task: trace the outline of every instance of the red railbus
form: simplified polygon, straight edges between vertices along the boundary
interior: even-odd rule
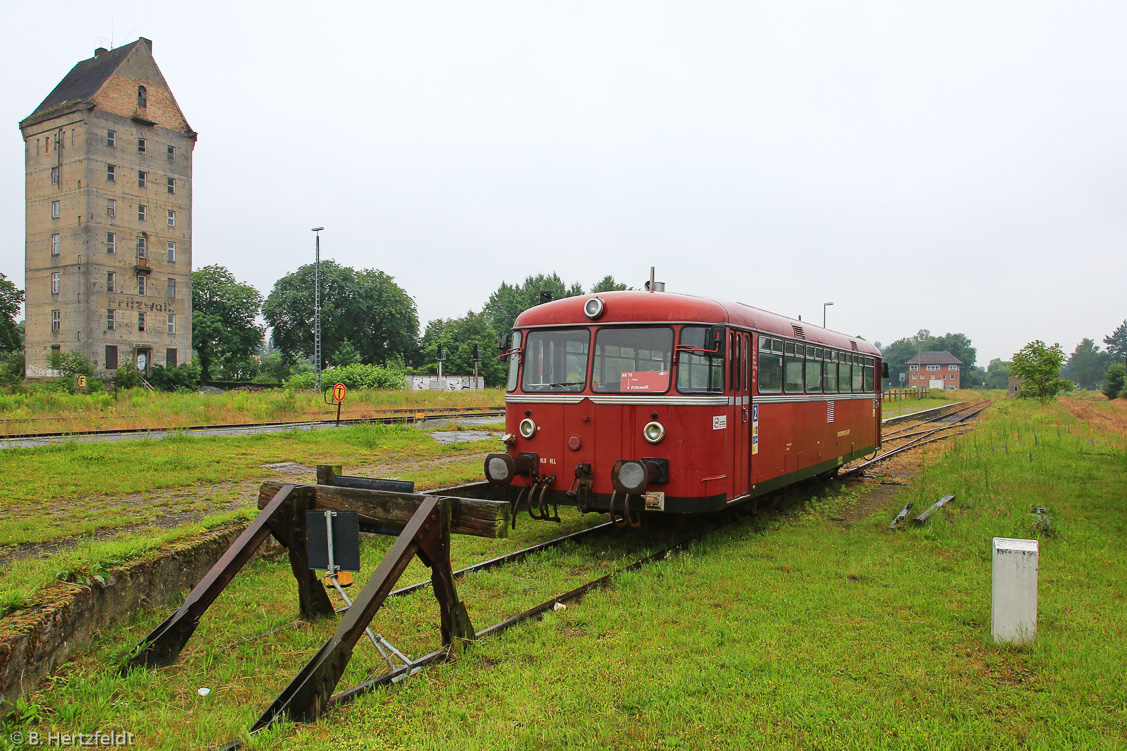
[[[518,316],[511,334],[502,341],[500,354],[508,359],[505,452],[490,454],[485,461],[486,479],[495,486],[508,486],[518,511],[527,508],[535,518],[552,518],[550,506],[570,504],[585,510],[608,512],[620,523],[636,524],[637,510],[682,514],[711,511],[749,500],[783,486],[812,476],[833,474],[842,464],[877,450],[880,443],[882,365],[879,350],[866,341],[741,304],[663,292],[610,292],[562,299],[535,307]]]

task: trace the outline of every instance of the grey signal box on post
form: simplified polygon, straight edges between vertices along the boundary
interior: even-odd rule
[[[1036,635],[1038,583],[1039,545],[1037,540],[993,538],[992,609],[991,631],[995,643],[1007,642],[1019,645],[1032,644]]]

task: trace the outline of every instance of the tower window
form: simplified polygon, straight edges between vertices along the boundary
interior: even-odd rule
[[[59,167],[51,167],[51,180],[53,185],[58,185],[60,178]]]
[[[112,232],[108,232],[106,238],[106,252],[110,254],[116,254],[116,235]]]
[[[51,277],[51,294],[59,294],[60,290],[60,272],[52,272]]]
[[[175,334],[176,332],[175,314],[167,314],[167,333],[171,334]]]
[[[116,216],[116,199],[107,199],[107,216],[111,218]]]
[[[175,181],[173,177],[167,177],[167,194],[175,194]]]
[[[139,259],[143,259],[147,257],[147,242],[145,236],[142,235],[137,237],[137,256]]]
[[[174,298],[176,294],[176,280],[173,278],[167,278],[167,297]]]
[[[172,145],[167,145],[167,156],[169,161],[174,160],[175,154],[175,147]]]
[[[107,164],[106,171],[106,180],[110,182],[116,182],[116,166],[112,164]]]
[[[106,284],[107,292],[116,292],[116,273],[112,271],[108,271],[107,274]]]
[[[145,296],[146,292],[146,277],[143,275],[137,275],[136,279],[137,281],[137,294],[140,296]]]
[[[170,263],[175,263],[176,257],[176,243],[171,241],[167,243],[167,261]]]
[[[147,91],[145,86],[141,85],[142,86],[138,86],[137,95],[137,106],[140,108],[147,108]]]
[[[59,331],[61,327],[61,315],[60,310],[51,310],[51,329],[54,331]]]
[[[146,221],[147,217],[147,205],[138,204],[138,221],[142,222]]]
[[[118,347],[115,345],[107,345],[105,349],[105,367],[108,369],[116,369],[118,366]],[[107,328],[113,328],[112,323],[113,319],[112,315],[114,311],[107,311]]]
[[[106,314],[106,326],[107,330],[115,330],[116,326],[116,311],[112,309],[107,309]],[[115,350],[114,355],[115,366],[109,366],[109,359],[107,356],[107,367],[116,367],[116,347],[112,347]],[[109,351],[110,347],[107,347],[107,352]]]
[[[58,219],[61,215],[61,206],[60,201],[52,201],[51,208],[51,215],[53,219]]]
[[[143,333],[146,329],[146,314],[143,312],[138,312],[138,331]]]
[[[138,153],[146,153],[147,147],[147,142],[145,138],[138,138]]]
[[[61,247],[61,236],[58,234],[53,234],[51,237],[51,255],[56,256],[60,255]]]
[[[171,210],[167,210],[167,223],[168,227],[175,227],[175,211]]]
[[[147,172],[138,170],[138,188],[147,188]]]
[[[106,146],[112,148],[116,147],[116,131],[112,130],[107,130]]]

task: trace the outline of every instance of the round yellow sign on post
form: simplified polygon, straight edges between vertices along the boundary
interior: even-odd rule
[[[339,403],[344,401],[347,392],[345,384],[337,382],[333,388],[333,400]]]

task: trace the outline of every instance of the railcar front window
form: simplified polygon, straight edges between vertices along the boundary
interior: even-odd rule
[[[509,356],[508,376],[506,390],[511,392],[516,389],[518,381],[518,374],[520,362],[520,355],[519,351],[522,338],[522,332],[516,330],[512,335],[509,347],[513,350],[518,350]]]
[[[548,331],[532,331],[527,334],[524,357],[522,388],[525,392],[580,392],[585,388],[590,336],[587,329],[571,329]]]
[[[677,390],[683,393],[723,393],[723,379],[724,357],[718,353],[711,355],[702,352],[711,348],[717,348],[716,342],[706,343],[705,339],[707,327],[686,327],[681,330],[680,347],[692,347],[698,351],[681,350],[678,355]]]
[[[760,394],[776,394],[781,393],[783,380],[782,355],[783,341],[760,336],[759,343],[758,390]]]
[[[669,328],[603,328],[596,333],[592,378],[593,389],[600,393],[663,393],[669,390],[673,345],[673,331]]]

